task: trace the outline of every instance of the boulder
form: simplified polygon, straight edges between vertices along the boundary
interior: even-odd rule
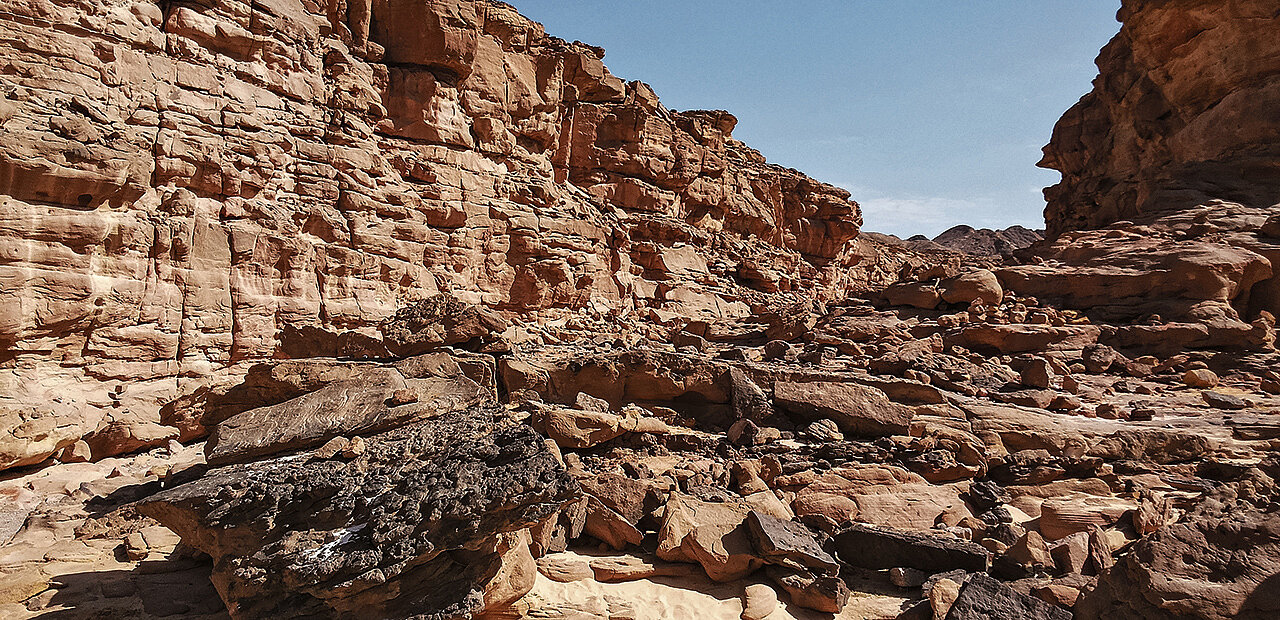
[[[741,620],[763,620],[778,608],[779,603],[776,591],[767,585],[761,584],[753,584],[744,587],[742,598],[743,610],[740,616]]]
[[[366,437],[366,451],[350,460],[316,460],[303,455],[284,455],[214,468],[197,479],[146,498],[137,509],[178,533],[185,543],[214,557],[214,581],[228,608],[238,617],[337,617],[372,614],[382,617],[449,617],[480,612],[490,604],[520,597],[532,584],[527,573],[534,570],[527,542],[516,542],[503,534],[518,532],[552,515],[580,490],[538,435],[526,426],[503,420],[499,408],[475,407]],[[529,565],[518,570],[510,564],[517,559]]]
[[[787,592],[791,603],[797,606],[826,613],[838,614],[843,610],[851,595],[851,591],[842,579],[836,576],[819,576],[798,568],[772,565],[765,568],[765,574]]]
[[[465,376],[447,354],[431,354],[414,360],[422,363],[412,366],[382,366],[365,369],[349,378],[333,382],[284,402],[239,413],[217,424],[204,448],[211,466],[242,462],[280,452],[316,447],[335,437],[374,434],[400,426],[451,412],[464,411],[485,401],[488,395],[481,386]],[[397,393],[407,391],[416,395],[412,402],[400,404]]]
[[[935,284],[914,282],[912,283],[900,283],[894,284],[885,289],[884,294],[890,306],[906,306],[929,310],[937,308],[942,302],[942,293]]]
[[[875,388],[852,383],[816,382],[803,383],[779,382],[774,385],[774,400],[777,406],[793,414],[809,420],[828,419],[833,421],[846,433],[862,436],[876,436],[906,434],[913,413],[910,408],[890,401],[885,393]]]
[[[947,620],[1071,620],[1073,616],[1070,612],[1052,605],[1041,600],[1021,593],[995,579],[980,573],[971,576],[964,584],[946,616]]]
[[[1108,527],[1119,522],[1124,515],[1137,508],[1137,504],[1129,500],[1082,495],[1077,495],[1072,497],[1049,499],[1042,503],[1039,525],[1041,532],[1047,540],[1059,540],[1074,533],[1091,531],[1094,526]]]
[[[1216,387],[1219,383],[1219,377],[1212,371],[1208,369],[1193,369],[1187,371],[1183,376],[1183,381],[1188,387],[1200,389],[1210,389]]]
[[[657,556],[663,560],[679,562],[691,562],[700,564],[711,579],[722,582],[740,579],[763,565],[764,561],[756,555],[744,522],[751,508],[744,503],[708,503],[674,491],[665,506],[662,524],[658,533]]]
[[[836,553],[842,562],[851,566],[873,569],[888,569],[898,567],[915,568],[935,573],[958,569],[973,571],[985,571],[988,566],[989,555],[987,550],[976,544],[947,536],[926,534],[858,524],[853,524],[833,537]]]
[[[505,350],[506,346],[499,337],[508,327],[507,321],[492,311],[466,303],[447,293],[442,293],[400,310],[392,317],[383,322],[379,327],[386,345],[391,352],[403,358],[435,350],[445,346],[452,346],[473,351],[497,352]]]
[[[984,353],[1013,354],[1033,352],[1080,350],[1097,343],[1102,331],[1098,327],[1090,325],[1053,326],[1020,324],[1013,325],[982,324],[966,327],[944,336],[944,342],[949,346],[958,346]]]
[[[1088,619],[1117,618],[1123,620],[1156,617],[1178,617],[1210,620],[1275,618],[1280,612],[1280,512],[1260,510],[1247,504],[1230,504],[1211,498],[1182,522],[1161,529],[1142,538],[1107,572],[1101,576],[1096,589],[1081,599],[1077,606],[1078,617]]]
[[[973,269],[951,278],[942,281],[939,286],[943,300],[950,304],[970,304],[974,302],[980,302],[990,305],[999,305],[1003,299],[1004,291],[996,275],[991,271],[984,269]]]
[[[810,530],[804,525],[753,510],[748,513],[746,521],[751,541],[758,555],[769,563],[800,565],[820,573],[835,574],[839,569],[839,565],[831,555],[824,551]]]
[[[866,465],[836,469],[823,474],[804,479],[779,478],[775,483],[783,489],[797,484],[796,497],[792,504],[798,516],[821,515],[837,524],[849,521],[857,521],[906,529],[929,530],[943,514],[969,515],[958,488],[948,485],[933,485],[919,475],[891,466]]]

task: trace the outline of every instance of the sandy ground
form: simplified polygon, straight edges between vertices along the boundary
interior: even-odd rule
[[[592,580],[558,583],[539,574],[535,586],[525,600],[528,605],[527,618],[598,618],[646,620],[738,620],[743,610],[741,595],[746,585],[768,582],[754,579],[719,584],[703,577],[662,577],[622,583],[603,583]],[[898,617],[907,601],[906,595],[875,575],[849,583],[853,593],[847,607],[838,615],[817,612],[787,604],[785,594],[779,593],[780,605],[766,620],[832,620],[890,619]],[[598,556],[570,551],[560,555],[585,561]]]

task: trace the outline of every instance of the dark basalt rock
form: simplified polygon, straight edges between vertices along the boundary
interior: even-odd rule
[[[831,555],[824,551],[810,530],[804,525],[791,521],[787,521],[753,510],[748,515],[746,520],[749,536],[756,551],[767,561],[774,564],[798,564],[825,574],[836,574],[840,566]]]
[[[139,505],[139,512],[153,517],[182,536],[184,542],[214,557],[213,580],[232,615],[238,618],[288,618],[313,617],[448,618],[482,609],[484,588],[502,565],[498,535],[525,528],[555,513],[562,503],[579,495],[580,489],[532,428],[498,418],[499,408],[484,405],[365,438],[366,449],[352,459],[320,459],[307,452],[213,469],[197,480],[159,493]]]
[[[833,537],[836,551],[841,562],[856,567],[874,569],[885,569],[897,567],[908,567],[933,572],[941,572],[957,569],[976,571],[986,571],[988,563],[988,551],[979,545],[961,540],[858,524],[853,524]]]
[[[969,578],[961,589],[958,597],[946,617],[947,620],[1071,620],[1072,613],[1035,598],[1017,592],[1003,583],[984,574],[975,574]]]

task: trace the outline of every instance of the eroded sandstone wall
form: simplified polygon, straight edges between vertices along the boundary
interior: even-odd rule
[[[847,192],[774,165],[730,136],[737,119],[725,112],[675,112],[664,108],[649,86],[610,75],[597,48],[556,39],[506,4],[483,0],[171,0],[13,0],[0,8],[0,468],[39,462],[84,437],[97,457],[162,442],[176,435],[173,404],[264,359],[341,353],[377,336],[376,324],[400,308],[441,291],[509,313],[583,308],[618,319],[662,311],[688,317],[744,314],[754,292],[795,292],[799,297],[838,296],[850,288],[860,214]]]
[[[1123,25],[1119,34],[1103,49],[1097,60],[1100,72],[1092,90],[1059,121],[1040,165],[1062,172],[1064,181],[1046,191],[1048,232],[1052,238],[1066,231],[1100,228],[1121,220],[1138,220],[1219,199],[1256,207],[1271,207],[1280,201],[1280,5],[1274,0],[1125,0],[1118,16]]]

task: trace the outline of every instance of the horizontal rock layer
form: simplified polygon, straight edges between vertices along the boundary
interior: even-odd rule
[[[0,468],[36,463],[86,435],[96,457],[157,445],[177,435],[160,411],[180,397],[242,376],[251,361],[302,355],[359,355],[379,351],[377,324],[405,306],[443,291],[502,312],[584,308],[614,317],[660,311],[686,316],[742,315],[753,290],[837,298],[851,286],[860,213],[847,192],[774,165],[730,135],[737,119],[725,112],[676,112],[666,109],[647,85],[619,80],[603,66],[601,49],[552,37],[506,4],[484,0],[361,0],[316,4],[300,0],[187,2],[30,0],[0,11],[0,361]]]

